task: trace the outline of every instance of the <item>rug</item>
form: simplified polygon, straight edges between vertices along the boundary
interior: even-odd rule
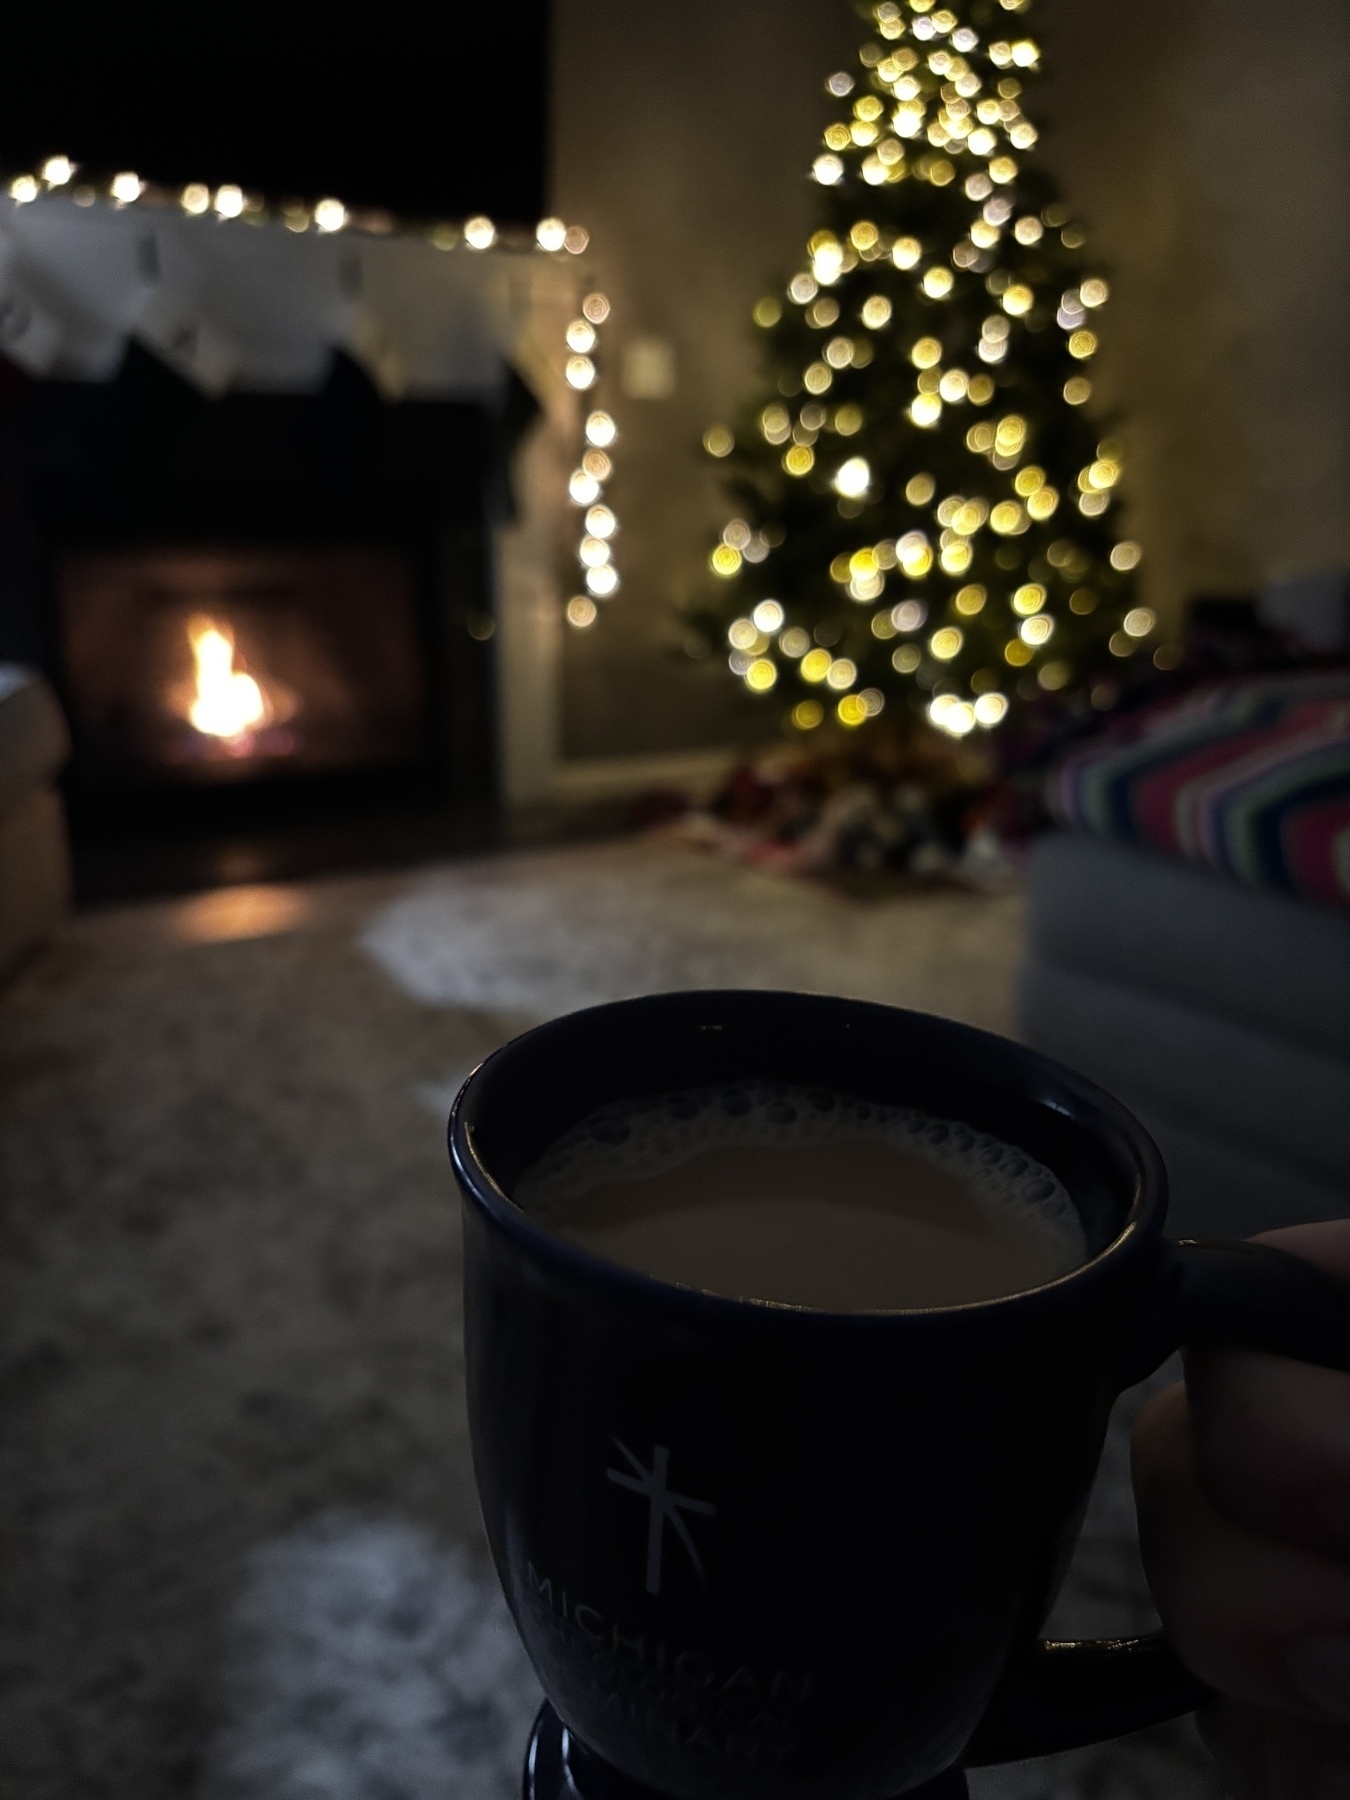
[[[1007,1029],[1017,900],[932,892],[866,904],[664,845],[630,842],[485,859],[424,872],[219,893],[80,916],[0,996],[0,1792],[4,1800],[177,1800],[492,1800],[512,1794],[535,1685],[506,1619],[481,1539],[468,1452],[460,1360],[458,1223],[443,1145],[445,1107],[463,1072],[521,1027],[570,1006],[652,988],[727,983],[832,989],[924,1007]],[[1192,1736],[1179,1727],[1142,1741],[979,1778],[982,1796],[1200,1799],[1213,1791]],[[1146,1603],[1132,1556],[1119,1436],[1066,1603],[1092,1630],[1137,1617]]]

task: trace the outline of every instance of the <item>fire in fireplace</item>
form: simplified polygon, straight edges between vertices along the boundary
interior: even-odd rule
[[[61,565],[59,585],[64,667],[75,727],[84,745],[86,772],[101,786],[136,781],[221,782],[279,773],[302,773],[411,764],[425,753],[426,708],[410,559],[391,550],[366,548],[148,549],[69,555]]]

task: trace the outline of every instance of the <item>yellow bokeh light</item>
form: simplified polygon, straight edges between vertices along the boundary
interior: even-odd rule
[[[347,210],[342,202],[332,197],[319,200],[314,209],[314,218],[317,228],[322,232],[331,234],[343,230],[348,220]]]
[[[823,682],[829,674],[832,659],[828,651],[822,648],[817,648],[812,650],[803,657],[800,666],[802,678],[809,682],[816,683]]]
[[[906,644],[896,648],[891,657],[892,665],[899,674],[912,674],[918,669],[922,661],[922,654],[918,646],[913,644]]]
[[[791,627],[781,635],[779,646],[781,651],[786,655],[793,658],[803,657],[811,648],[811,641],[807,632],[800,627]]]
[[[1123,572],[1137,567],[1142,558],[1142,550],[1138,543],[1125,539],[1115,545],[1110,554],[1110,562],[1113,568]]]
[[[793,708],[790,716],[793,724],[800,730],[807,731],[814,729],[822,723],[825,711],[817,701],[808,699],[800,702]]]
[[[846,404],[838,409],[834,417],[834,429],[839,435],[847,437],[856,434],[863,426],[864,416],[860,408],[851,404]]]
[[[1039,612],[1045,604],[1047,597],[1047,591],[1043,585],[1033,583],[1020,586],[1013,595],[1011,602],[1013,611],[1022,617],[1029,617]]]
[[[969,584],[958,591],[954,598],[953,604],[958,613],[967,617],[977,616],[987,602],[987,590],[979,584]]]
[[[1000,535],[1009,536],[1021,535],[1028,528],[1029,520],[1025,511],[1018,503],[1003,500],[992,509],[989,520],[992,529]]]
[[[496,238],[496,229],[492,220],[485,215],[477,215],[465,221],[464,230],[465,241],[472,250],[482,251],[491,247]],[[563,241],[566,243],[566,233]]]
[[[996,385],[993,379],[986,374],[980,373],[970,378],[967,392],[969,400],[976,405],[985,405],[993,398],[996,391]]]
[[[950,626],[939,629],[929,640],[929,650],[936,659],[943,661],[950,661],[958,655],[963,646],[964,638],[962,631],[958,628]]]
[[[589,357],[582,355],[574,355],[568,359],[565,368],[565,378],[569,386],[578,391],[585,391],[594,385],[597,375],[595,364]]]
[[[950,295],[954,286],[954,277],[949,269],[939,266],[934,266],[925,271],[922,280],[923,291],[931,298],[940,299]]]
[[[721,577],[727,579],[734,577],[740,570],[742,562],[741,553],[731,545],[723,543],[718,545],[710,554],[709,561],[712,572]]]
[[[1155,629],[1157,622],[1156,614],[1149,607],[1136,607],[1127,612],[1122,622],[1124,631],[1132,638],[1145,638]]]
[[[594,595],[601,597],[608,597],[617,591],[620,585],[619,576],[611,563],[589,569],[585,579],[588,590]]]
[[[1137,647],[1136,643],[1124,631],[1115,631],[1108,640],[1108,648],[1111,654],[1124,659],[1134,654]]]
[[[747,686],[757,692],[767,692],[776,684],[778,673],[775,663],[766,658],[759,658],[750,664],[744,678]]]
[[[180,203],[184,211],[193,216],[200,216],[208,210],[210,205],[210,189],[203,183],[189,183],[181,190]]]
[[[836,690],[843,690],[851,687],[857,678],[858,671],[855,663],[850,658],[838,658],[831,661],[826,676],[827,685]]]
[[[854,728],[864,723],[869,715],[867,707],[861,696],[849,694],[840,700],[836,708],[836,715],[842,724],[847,727]]]
[[[905,498],[912,505],[918,507],[926,506],[931,501],[936,490],[936,483],[932,475],[925,472],[917,474],[910,478],[905,487]]]
[[[727,629],[727,641],[733,648],[745,651],[755,651],[762,647],[762,635],[752,619],[743,617],[736,619]]]
[[[966,397],[969,383],[966,373],[958,367],[944,373],[939,384],[939,395],[943,401],[949,404],[959,403]]]
[[[870,329],[879,330],[888,323],[892,315],[892,306],[890,300],[883,295],[872,295],[865,301],[861,310],[861,321]]]
[[[796,477],[805,477],[814,467],[815,459],[813,450],[808,445],[793,445],[785,454],[782,460],[783,466],[787,473]]]
[[[1063,396],[1067,404],[1074,406],[1085,404],[1090,398],[1092,391],[1091,382],[1084,377],[1073,377],[1064,384]]]
[[[1080,284],[1079,293],[1083,305],[1090,308],[1101,307],[1109,297],[1109,286],[1103,279],[1093,278]]]
[[[970,704],[951,695],[939,695],[928,706],[928,715],[932,723],[947,734],[959,737],[967,735],[975,726],[976,720],[974,709]]]
[[[1020,283],[1013,283],[1004,291],[1001,302],[1006,312],[1013,316],[1021,316],[1030,311],[1035,301],[1034,291],[1027,285]]]
[[[977,722],[987,728],[992,728],[1001,722],[1008,712],[1008,701],[1002,693],[993,691],[981,695],[975,702],[973,709]]]
[[[568,347],[575,352],[582,353],[590,352],[597,340],[597,334],[591,323],[583,317],[569,322],[565,335]]]
[[[598,615],[598,609],[593,599],[583,595],[577,595],[568,600],[566,608],[566,617],[569,624],[577,629],[585,629],[594,623]]]
[[[1006,661],[1013,667],[1024,667],[1033,660],[1033,651],[1019,638],[1013,638],[1005,644],[1003,654]]]
[[[910,362],[919,369],[927,369],[935,366],[941,362],[943,352],[940,340],[931,336],[924,336],[917,340],[910,352]]]
[[[1055,488],[1047,484],[1038,488],[1027,500],[1027,510],[1032,519],[1040,522],[1052,517],[1059,504],[1060,496]]]
[[[600,448],[605,448],[614,442],[618,435],[616,423],[607,412],[597,411],[589,415],[585,427],[585,436],[589,443]]]
[[[806,369],[803,376],[803,382],[808,392],[816,396],[827,391],[833,383],[833,374],[829,366],[823,362],[815,362]]]
[[[867,493],[871,480],[870,464],[863,457],[853,457],[844,462],[835,473],[833,484],[838,494],[850,498],[860,498]]]
[[[714,424],[705,431],[703,438],[703,445],[708,454],[719,459],[728,456],[735,447],[734,437],[728,428],[721,424]]]
[[[777,299],[771,296],[761,297],[752,310],[752,318],[755,324],[763,329],[773,328],[782,318],[782,307]]]
[[[915,397],[908,410],[908,416],[916,426],[927,429],[935,425],[940,418],[943,410],[943,403],[938,395],[921,393]]]
[[[1068,340],[1068,350],[1075,359],[1084,360],[1094,355],[1098,347],[1098,341],[1095,333],[1086,329],[1081,329],[1072,333]]]
[[[758,630],[767,635],[771,635],[780,629],[784,621],[784,610],[778,600],[766,599],[753,608],[752,620]]]
[[[1034,494],[1045,483],[1045,470],[1037,465],[1031,464],[1018,471],[1013,482],[1014,491],[1020,496],[1025,498]]]
[[[536,227],[536,243],[540,249],[550,253],[559,252],[564,248],[566,233],[566,223],[557,217],[547,217],[539,221]]]
[[[76,165],[68,156],[58,154],[47,158],[43,163],[40,171],[43,180],[50,189],[66,185],[74,176]]]
[[[1019,635],[1025,644],[1038,647],[1048,642],[1054,631],[1054,621],[1045,613],[1038,613],[1024,620],[1019,629]]]
[[[919,240],[911,236],[902,236],[895,241],[891,251],[891,258],[896,267],[903,270],[909,270],[916,266],[922,256],[922,246]]]

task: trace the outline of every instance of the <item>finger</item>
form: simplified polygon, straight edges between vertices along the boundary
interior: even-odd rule
[[[1279,1538],[1318,1555],[1350,1559],[1350,1376],[1271,1356],[1232,1350],[1205,1350],[1187,1355],[1187,1375],[1200,1479],[1216,1508],[1263,1535]],[[1347,1329],[1350,1333],[1350,1219],[1268,1233],[1260,1241],[1302,1256],[1347,1281]]]
[[[1340,1727],[1317,1726],[1223,1700],[1199,1713],[1198,1720],[1202,1738],[1232,1787],[1236,1800],[1350,1800],[1350,1731]]]
[[[1222,1693],[1261,1708],[1320,1723],[1350,1724],[1350,1567],[1257,1533],[1213,1506],[1199,1479],[1185,1390],[1176,1386],[1157,1396],[1142,1410],[1135,1431],[1133,1462],[1143,1562],[1162,1617],[1186,1665]]]

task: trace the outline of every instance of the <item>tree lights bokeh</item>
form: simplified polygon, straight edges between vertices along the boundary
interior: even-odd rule
[[[1108,683],[1123,660],[1151,650],[1157,621],[1132,593],[1141,549],[1116,528],[1123,446],[1088,417],[1100,317],[1110,288],[1051,178],[1030,156],[1039,138],[1024,96],[1040,69],[1041,49],[1026,28],[1031,0],[877,0],[858,9],[873,33],[858,51],[858,70],[833,73],[825,85],[838,108],[810,170],[821,191],[822,224],[807,241],[804,265],[754,306],[769,388],[734,426],[710,426],[703,446],[725,465],[735,511],[709,555],[710,593],[690,624],[754,694],[787,696],[790,724],[809,731],[829,717],[857,726],[892,703],[920,711],[952,737],[998,726],[1020,699]]]

